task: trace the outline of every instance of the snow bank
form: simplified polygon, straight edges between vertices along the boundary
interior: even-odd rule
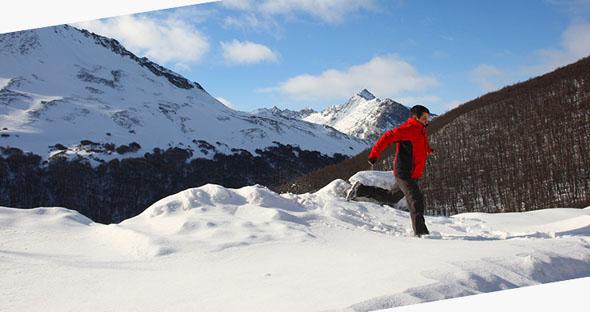
[[[470,213],[447,217],[425,217],[432,234],[421,239],[412,236],[408,213],[369,202],[347,202],[343,197],[351,183],[343,180],[336,180],[317,192],[299,195],[275,193],[260,185],[232,189],[210,184],[186,190],[159,200],[137,216],[117,224],[105,225],[95,223],[74,211],[59,207],[28,209],[0,207],[0,290],[6,300],[0,302],[1,311],[81,309],[86,310],[190,310],[197,306],[202,310],[283,311],[312,311],[337,310],[366,311],[580,277],[590,276],[590,209],[555,208],[523,213],[492,214]],[[356,178],[377,181],[381,173],[369,173],[371,177],[361,174]],[[62,289],[51,296],[38,296],[54,289]]]
[[[364,185],[379,187],[385,189],[391,189],[395,183],[395,178],[393,175],[392,171],[360,171],[354,175],[348,180],[352,183],[357,181]]]
[[[210,250],[218,250],[230,247],[250,245],[256,243],[283,240],[290,238],[303,239],[309,236],[307,225],[304,216],[305,208],[295,201],[286,199],[262,186],[258,185],[235,189],[230,189],[211,184],[197,188],[189,189],[167,197],[153,204],[138,216],[121,222],[120,226],[158,237],[161,242],[167,241],[171,245],[168,250],[185,247],[196,246]],[[296,212],[303,212],[302,217],[295,215]]]

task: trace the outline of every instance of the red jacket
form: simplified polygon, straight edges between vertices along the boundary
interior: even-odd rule
[[[398,127],[384,133],[374,145],[369,155],[369,159],[376,161],[383,151],[392,143],[397,143],[394,161],[394,176],[405,179],[420,179],[423,175],[427,155],[433,151],[428,144],[428,138],[425,126],[413,118],[409,118],[407,121]]]

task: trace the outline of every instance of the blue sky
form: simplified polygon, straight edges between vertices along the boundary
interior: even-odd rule
[[[229,0],[161,11],[81,23],[81,27],[118,39],[133,52],[150,58],[202,84],[208,92],[236,109],[250,111],[257,108],[277,106],[283,108],[298,109],[309,107],[320,110],[332,105],[344,103],[349,97],[365,87],[381,98],[388,97],[407,105],[424,104],[438,115],[459,104],[493,90],[552,70],[590,54],[590,0],[488,1],[449,0],[441,1],[276,0],[268,1]]]

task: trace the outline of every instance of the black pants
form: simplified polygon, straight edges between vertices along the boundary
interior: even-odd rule
[[[389,190],[377,187],[360,185],[357,191],[356,197],[365,197],[374,199],[381,203],[393,206],[405,196],[408,204],[411,218],[412,226],[415,235],[430,234],[425,224],[424,215],[424,197],[417,183],[417,180],[396,178],[396,182],[393,187]]]

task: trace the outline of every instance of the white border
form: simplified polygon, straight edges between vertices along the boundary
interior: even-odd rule
[[[6,33],[20,30],[31,29],[98,19],[103,18],[164,9],[174,7],[198,4],[214,1],[177,0],[103,0],[99,1],[77,0],[4,0],[0,9],[0,33]]]
[[[213,1],[165,0],[103,0],[99,1],[71,0],[7,0],[11,3],[3,3],[0,12],[0,33],[4,33],[69,23],[73,23],[101,18],[158,10],[174,7],[204,3]],[[470,296],[383,310],[386,311],[411,312],[424,311],[512,311],[516,309],[527,311],[584,311],[590,304],[588,298],[590,287],[590,277],[577,279]]]
[[[586,311],[590,305],[590,302],[588,298],[590,289],[590,277],[585,277],[564,281],[542,284],[537,285],[462,297],[412,305],[382,310],[379,312],[400,312],[447,311],[485,312],[490,311],[496,312],[523,311],[539,312],[544,311],[552,312],[561,311]]]

